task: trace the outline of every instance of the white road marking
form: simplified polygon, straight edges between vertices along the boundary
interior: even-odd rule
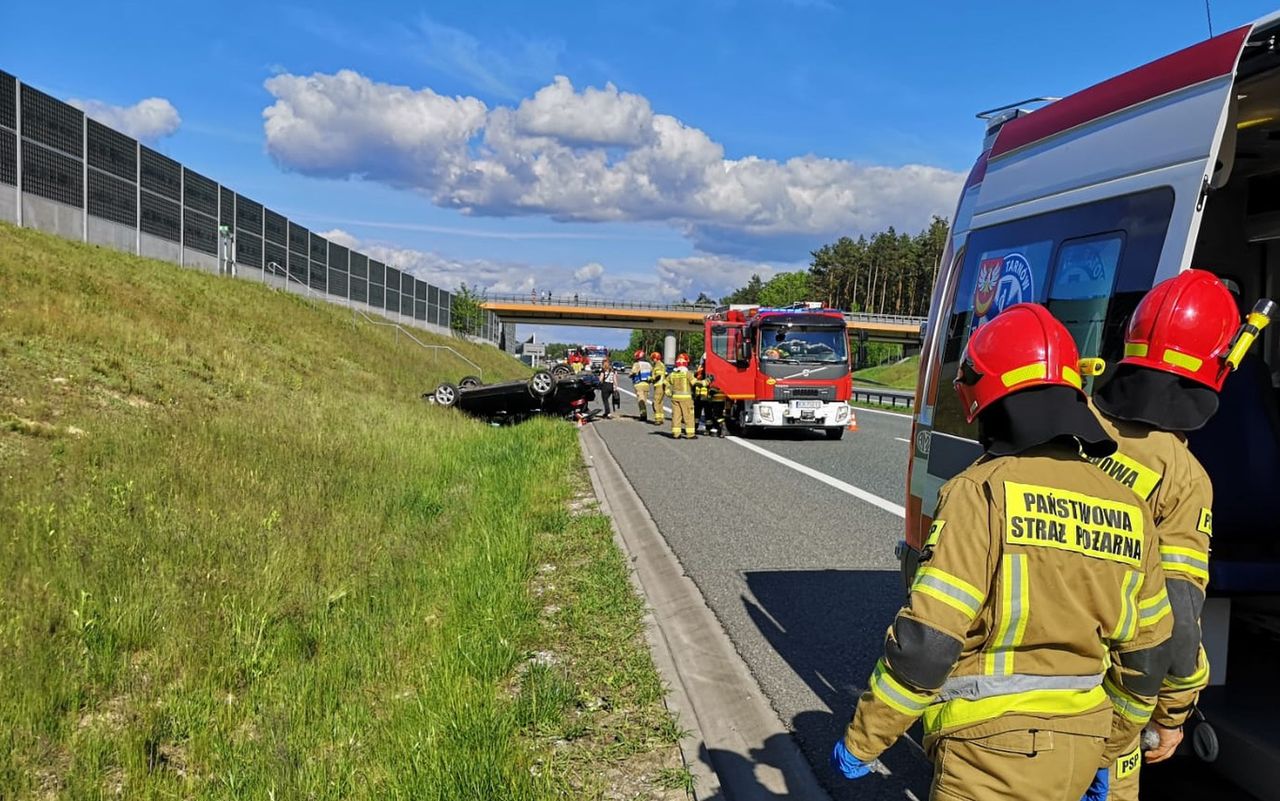
[[[911,441],[906,438],[900,437],[896,437],[895,435],[894,439],[905,443],[909,443]]]
[[[913,420],[912,415],[901,413],[886,411],[887,410],[874,409],[861,406],[851,406],[856,413],[867,412],[896,417],[908,420]]]
[[[776,454],[755,444],[735,436],[726,438],[727,440],[796,471],[813,479],[891,513],[901,518],[905,518],[905,511],[904,507],[814,469]]]
[[[905,518],[905,508],[900,505],[814,469],[774,453],[766,449],[735,436],[730,436],[725,439],[795,471],[893,514],[901,518]],[[635,393],[618,386],[618,390],[635,398]],[[905,415],[894,415],[901,417],[908,417]]]

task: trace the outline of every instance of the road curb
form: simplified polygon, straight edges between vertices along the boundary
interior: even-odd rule
[[[764,801],[785,796],[819,801],[829,799],[791,735],[779,719],[693,581],[687,575],[600,435],[590,426],[580,430],[580,444],[597,499],[611,521],[615,540],[632,563],[631,579],[648,603],[646,635],[656,664],[669,689],[666,703],[689,733],[680,743],[683,758],[695,781],[694,797],[699,801]]]

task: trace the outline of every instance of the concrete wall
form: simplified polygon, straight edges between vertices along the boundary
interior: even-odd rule
[[[177,264],[181,264],[182,252],[182,245],[144,233],[140,233],[140,255],[148,257],[167,261]]]
[[[183,262],[184,266],[203,270],[209,272],[218,273],[218,262],[217,257],[203,252],[183,247],[182,252]]]
[[[136,229],[89,215],[87,219],[87,241],[92,244],[102,245],[121,251],[129,253],[136,253],[137,244],[136,237]]]
[[[5,184],[0,184],[0,220],[16,224],[17,222],[17,193],[15,188]]]
[[[84,241],[84,212],[79,208],[24,193],[22,197],[23,221],[25,226],[78,241]]]

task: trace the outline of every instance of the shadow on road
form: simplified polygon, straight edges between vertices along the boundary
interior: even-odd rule
[[[900,575],[896,570],[824,570],[816,571],[756,571],[743,574],[751,595],[742,598],[747,612],[768,642],[828,708],[799,713],[790,721],[797,741],[834,798],[882,799],[927,798],[931,769],[917,745],[919,732],[911,733],[912,741],[903,739],[881,758],[892,775],[885,777],[872,775],[856,782],[847,782],[835,775],[826,764],[831,745],[841,736],[858,697],[882,651],[885,631],[905,598]]]

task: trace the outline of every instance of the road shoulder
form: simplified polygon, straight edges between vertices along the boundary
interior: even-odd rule
[[[632,578],[650,606],[653,624],[646,631],[655,662],[669,687],[668,703],[690,733],[681,742],[682,753],[695,782],[695,799],[767,799],[785,796],[825,800],[828,796],[691,579],[687,577],[671,549],[599,434],[591,426],[581,430],[580,441],[591,480],[603,512],[611,519],[617,541],[633,565]]]

